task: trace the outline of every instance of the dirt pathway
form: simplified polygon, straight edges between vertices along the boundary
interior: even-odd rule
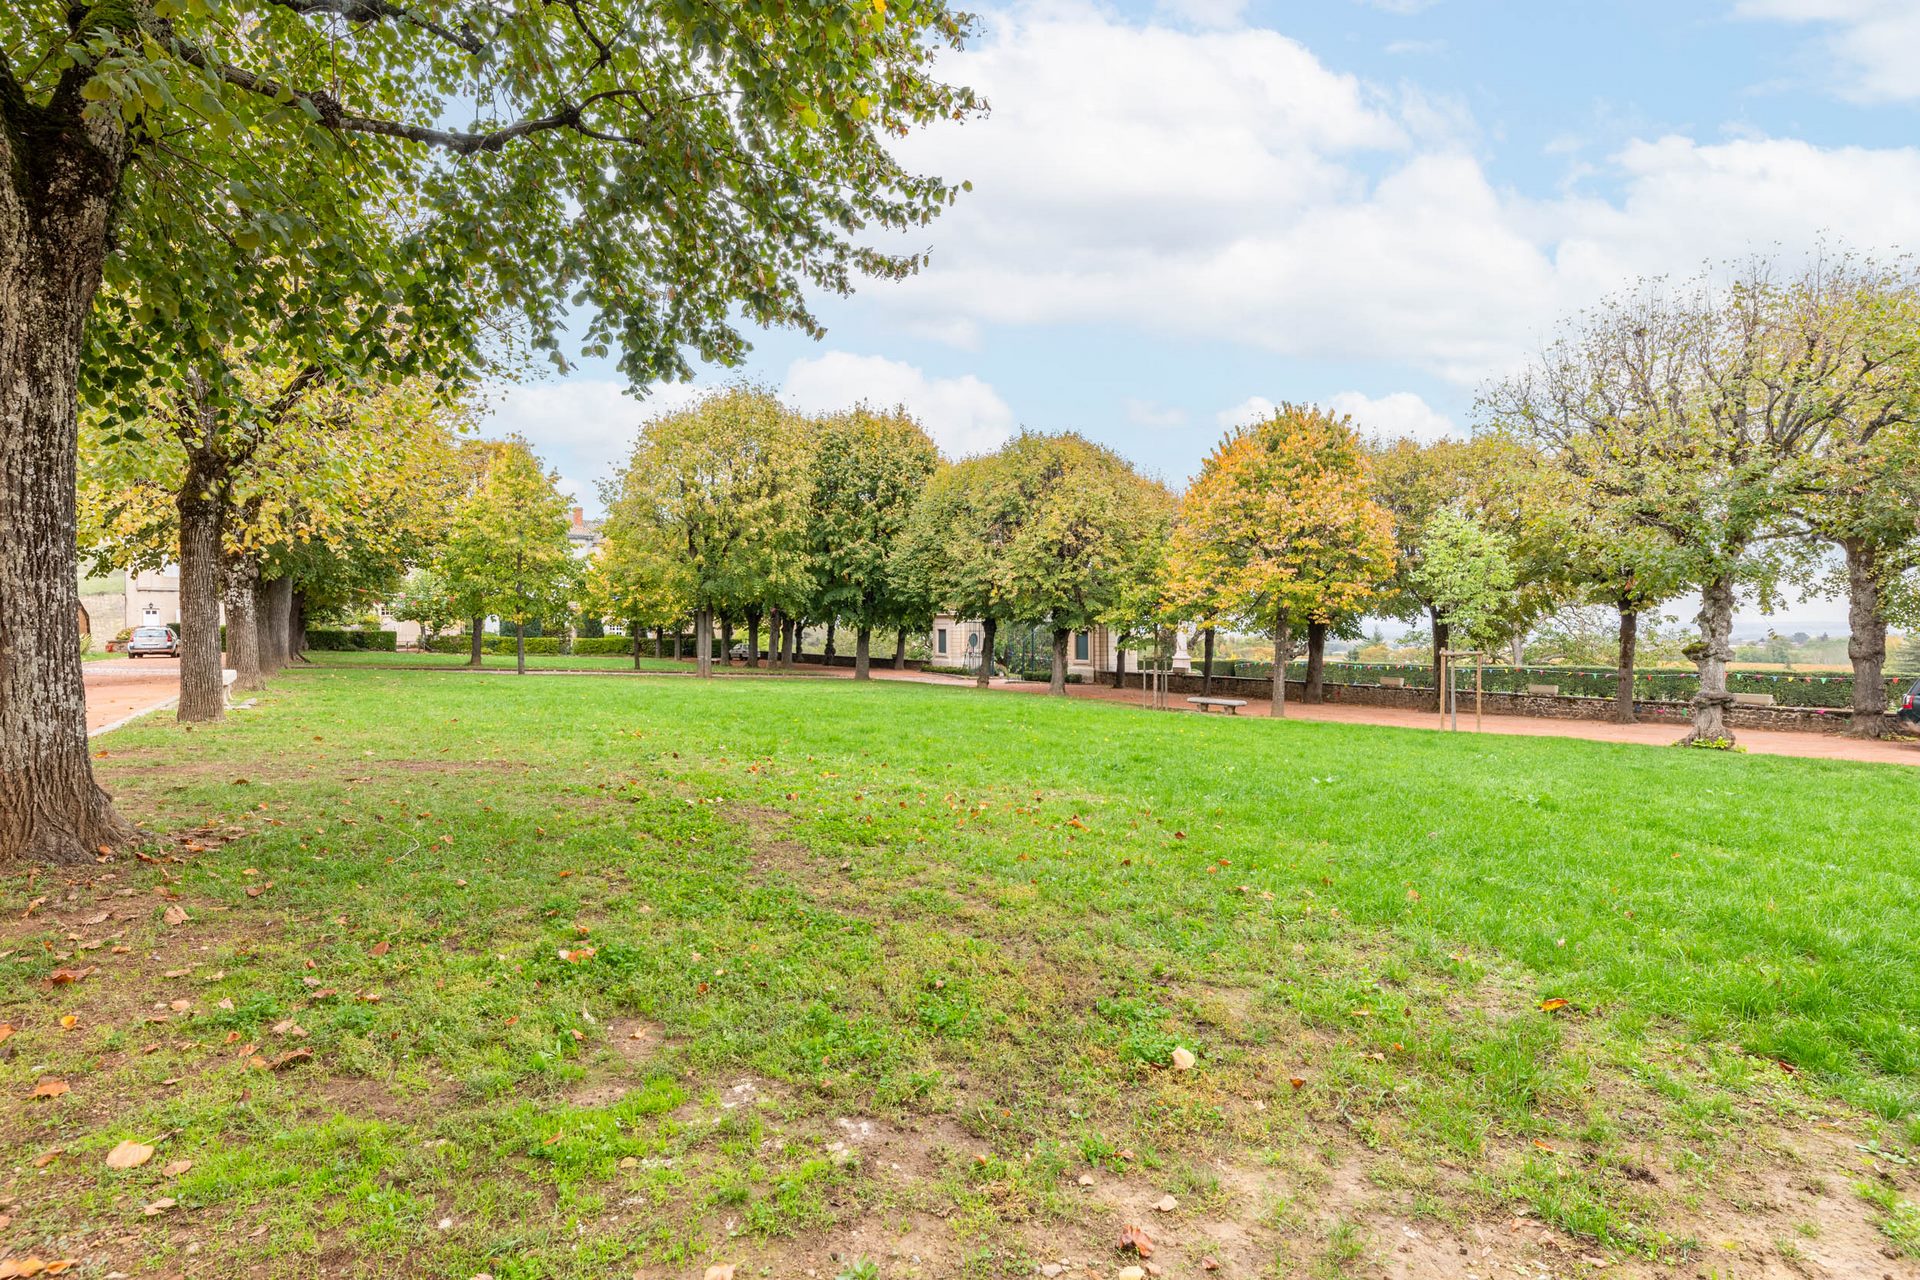
[[[166,660],[110,658],[84,663],[84,676],[89,735],[134,715],[162,705],[177,697],[179,692],[178,663]]]
[[[1901,740],[1873,742],[1820,733],[1737,729],[1737,742],[1751,753],[1920,766],[1920,742]],[[1669,723],[1618,725],[1603,722],[1488,715],[1483,720],[1483,731],[1490,734],[1580,738],[1585,740],[1671,746],[1684,729]],[[1439,726],[1438,713],[1346,704],[1309,704],[1290,702],[1287,709],[1288,719],[1436,730]],[[1138,685],[1118,692],[1109,686],[1069,685],[1071,696],[1141,706],[1142,695]],[[971,679],[892,670],[875,670],[876,677],[958,685],[972,684]],[[993,688],[1043,695],[1047,687],[1040,683],[996,680]],[[1268,716],[1270,704],[1264,699],[1250,699],[1239,715]],[[1170,708],[1183,712],[1200,713],[1180,695],[1169,695]],[[1462,732],[1472,731],[1471,710],[1463,706],[1459,720]]]

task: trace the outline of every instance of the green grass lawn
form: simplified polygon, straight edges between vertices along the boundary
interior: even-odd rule
[[[1168,1275],[1369,1275],[1421,1261],[1455,1275],[1465,1255],[1564,1274],[1611,1264],[1739,1275],[1866,1258],[1877,1275],[1920,1258],[1914,1143],[1920,1136],[1920,821],[1906,769],[1590,743],[1178,715],[969,689],[840,681],[494,680],[354,666],[387,655],[327,654],[215,729],[147,722],[103,738],[98,768],[124,808],[169,839],[159,862],[117,857],[83,877],[11,875],[0,936],[0,1070],[3,1245],[130,1274],[684,1276],[730,1262],[745,1276],[892,1276],[1116,1274],[1122,1226],[1144,1226]],[[123,1138],[156,1146],[149,1163],[121,1173],[102,1161]]]
[[[464,668],[468,666],[468,655],[434,652],[321,651],[311,649],[306,656],[314,665],[330,667],[395,667],[407,669]],[[553,671],[632,671],[636,669],[632,657],[627,655],[530,655],[526,659],[527,669]],[[659,673],[689,673],[695,668],[692,659],[652,658],[648,650],[641,658],[638,670]],[[484,654],[482,661],[483,668],[514,670],[517,666],[514,654]]]

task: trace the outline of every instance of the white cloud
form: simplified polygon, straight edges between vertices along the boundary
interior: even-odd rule
[[[525,383],[491,390],[492,409],[479,425],[482,433],[493,438],[514,434],[525,437],[548,466],[562,473],[561,490],[590,512],[601,510],[596,480],[610,474],[628,455],[641,422],[686,405],[700,394],[700,388],[685,384],[664,384],[654,387],[643,400],[627,394],[624,381],[576,377],[563,381]]]
[[[1224,430],[1228,430],[1262,420],[1271,415],[1277,407],[1275,402],[1264,397],[1255,395],[1218,412],[1216,416],[1216,424]]]
[[[1236,27],[1243,22],[1248,0],[1158,0],[1154,10],[1162,17],[1203,27],[1220,28]]]
[[[1138,426],[1158,428],[1170,428],[1184,425],[1188,419],[1186,411],[1178,407],[1161,405],[1155,402],[1129,397],[1124,402],[1123,408],[1128,422]]]
[[[1104,9],[1046,2],[995,15],[983,42],[952,59],[951,75],[983,90],[996,106],[989,120],[915,136],[904,147],[909,164],[974,182],[974,191],[940,222],[934,264],[900,286],[866,295],[913,326],[1109,324],[1191,340],[1244,343],[1292,358],[1406,363],[1468,386],[1503,370],[1540,340],[1555,320],[1642,274],[1688,272],[1712,258],[1807,244],[1822,236],[1868,250],[1887,250],[1920,226],[1920,150],[1818,147],[1788,139],[1655,137],[1582,161],[1614,194],[1604,199],[1577,185],[1543,199],[1494,185],[1477,154],[1482,142],[1460,107],[1408,88],[1388,90],[1331,70],[1301,45],[1269,30],[1201,31],[1129,24]]]
[[[1375,398],[1356,391],[1346,391],[1309,402],[1339,413],[1349,415],[1362,434],[1390,439],[1406,437],[1425,441],[1457,433],[1457,428],[1450,418],[1431,407],[1418,395],[1408,392],[1398,392]],[[1216,413],[1216,422],[1224,431],[1264,419],[1272,414],[1278,406],[1274,400],[1255,395]]]
[[[1815,24],[1828,29],[1823,44],[1832,63],[1824,75],[1835,95],[1860,102],[1920,100],[1920,80],[1914,72],[1920,61],[1920,7],[1911,0],[1738,0],[1734,12],[1743,17],[1799,24]]]
[[[918,367],[882,357],[833,352],[797,360],[789,367],[781,392],[783,399],[802,412],[822,413],[845,409],[861,402],[877,407],[905,406],[919,421],[946,455],[956,457],[993,450],[1011,436],[1017,423],[1013,411],[991,386],[972,374],[949,378],[929,377]]]
[[[1336,394],[1325,400],[1326,407],[1338,413],[1349,415],[1363,434],[1390,439],[1409,438],[1425,442],[1458,433],[1456,426],[1450,418],[1436,410],[1418,395],[1408,392],[1398,392],[1375,398],[1359,392],[1349,391]]]

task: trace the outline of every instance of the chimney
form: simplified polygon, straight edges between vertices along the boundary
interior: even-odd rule
[[[575,531],[580,531],[584,529],[584,508],[576,505],[572,510],[572,526]]]

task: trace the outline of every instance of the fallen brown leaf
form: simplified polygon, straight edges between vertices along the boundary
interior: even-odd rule
[[[1133,1224],[1127,1224],[1122,1227],[1119,1240],[1119,1249],[1124,1252],[1130,1251],[1143,1259],[1151,1256],[1154,1246],[1147,1232],[1142,1228]]]
[[[163,913],[163,920],[167,925],[176,927],[190,921],[191,918],[185,910],[177,904],[169,904]]]
[[[174,1207],[177,1203],[173,1198],[163,1197],[142,1206],[143,1216],[151,1217],[156,1216]]]
[[[187,1158],[170,1162],[162,1168],[162,1174],[170,1178],[179,1176],[191,1169],[193,1162]]]
[[[372,946],[369,950],[369,955],[376,957],[381,957],[386,955],[390,949],[390,941],[382,940]]]
[[[120,1170],[131,1169],[145,1164],[154,1155],[154,1147],[125,1139],[109,1152],[106,1158],[106,1163],[109,1168]]]
[[[32,1092],[31,1097],[36,1098],[54,1098],[70,1093],[70,1086],[67,1081],[60,1079],[47,1079],[39,1082]]]

